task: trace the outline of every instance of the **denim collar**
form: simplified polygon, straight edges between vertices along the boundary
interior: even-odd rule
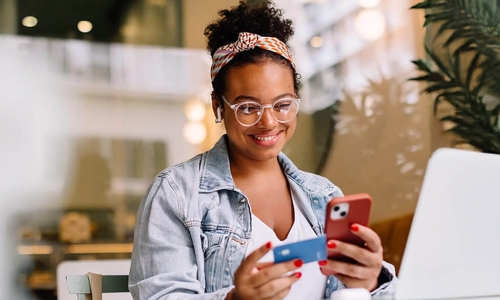
[[[225,133],[218,141],[211,150],[208,151],[203,155],[201,163],[200,182],[199,187],[202,192],[210,192],[223,189],[237,190],[231,174],[227,143],[229,139]],[[307,192],[314,194],[334,191],[335,187],[325,181],[318,181],[317,178],[308,173],[299,170],[285,154],[280,152],[278,156],[278,161],[283,171],[288,178],[292,180]]]

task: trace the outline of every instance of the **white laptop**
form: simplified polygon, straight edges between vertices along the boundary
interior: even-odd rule
[[[397,300],[460,299],[500,298],[500,155],[488,154],[444,148],[436,151],[429,161],[398,277],[399,279],[394,296]]]

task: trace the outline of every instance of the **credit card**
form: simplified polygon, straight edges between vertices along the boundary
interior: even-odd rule
[[[274,262],[277,263],[297,259],[301,259],[305,263],[317,261],[326,260],[327,258],[326,236],[320,236],[315,238],[292,243],[278,246],[273,249],[274,258]]]

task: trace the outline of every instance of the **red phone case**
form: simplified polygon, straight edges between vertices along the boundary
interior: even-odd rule
[[[333,239],[357,245],[364,248],[365,242],[351,231],[351,224],[356,223],[364,226],[368,226],[371,208],[371,197],[365,193],[350,195],[343,197],[333,198],[327,205],[325,228],[325,233],[327,237],[327,240]],[[354,262],[353,260],[340,254],[334,250],[328,249],[328,257],[331,259],[350,262]],[[340,215],[343,211],[346,212],[345,217]]]

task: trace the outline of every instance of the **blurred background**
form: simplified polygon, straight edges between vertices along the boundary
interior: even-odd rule
[[[152,179],[159,171],[211,148],[223,132],[223,127],[215,122],[210,106],[210,58],[205,49],[204,27],[217,17],[217,11],[238,4],[235,0],[0,0],[0,139],[0,154],[5,164],[0,172],[0,199],[4,208],[2,225],[6,237],[1,245],[3,262],[12,266],[1,280],[3,284],[13,285],[28,298],[57,299],[56,270],[60,263],[71,260],[129,259],[131,254],[136,210]],[[433,104],[420,82],[408,81],[416,72],[412,60],[425,56],[426,31],[423,11],[409,9],[419,1],[407,0],[275,0],[276,4],[294,21],[296,34],[291,42],[296,63],[303,82],[298,129],[285,151],[299,168],[325,176],[341,187],[345,194],[369,192],[375,201],[370,224],[382,236],[386,260],[399,267],[427,162],[434,149],[451,144],[433,114]]]

